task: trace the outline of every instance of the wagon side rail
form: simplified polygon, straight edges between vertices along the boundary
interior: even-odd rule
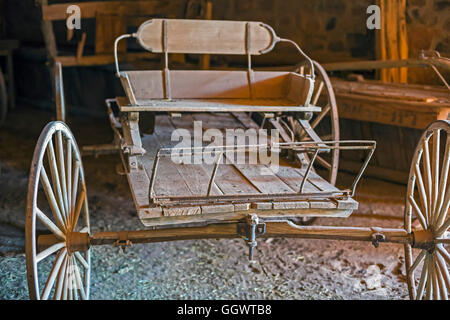
[[[222,201],[233,201],[235,202],[253,200],[302,199],[310,199],[327,197],[334,198],[344,198],[353,197],[359,182],[376,148],[376,141],[351,140],[345,141],[329,141],[313,142],[309,141],[303,142],[279,143],[252,145],[218,146],[194,147],[164,148],[160,148],[156,154],[150,177],[149,198],[152,203],[161,204],[178,203],[176,204],[190,203],[197,201],[203,203]],[[264,193],[256,194],[220,195],[211,195],[216,175],[225,154],[231,153],[240,153],[268,151],[278,153],[286,150],[290,150],[296,153],[304,153],[313,154],[301,182],[298,192],[291,193],[269,194]],[[215,160],[212,172],[208,178],[208,184],[207,193],[203,195],[179,196],[158,196],[155,192],[155,183],[161,158],[172,157],[173,152],[181,153],[185,156],[189,157],[214,153],[215,155]],[[305,184],[308,180],[318,154],[330,152],[333,149],[359,151],[367,151],[365,159],[358,173],[355,177],[350,187],[346,189],[333,191],[304,192],[304,188]]]

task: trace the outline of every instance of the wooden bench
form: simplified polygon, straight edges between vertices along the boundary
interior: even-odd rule
[[[294,44],[304,58],[313,65],[311,61],[296,44],[289,40],[279,38],[271,27],[259,22],[201,20],[153,19],[142,24],[136,34],[126,34],[116,39],[115,47],[116,70],[127,96],[127,101],[119,99],[121,111],[131,111],[210,112],[218,111],[222,112],[245,111],[254,112],[321,112],[320,108],[310,105],[314,86],[314,74],[304,75],[292,72],[258,71],[252,70],[251,57],[269,52],[273,49],[277,42],[289,42]],[[244,71],[184,70],[168,70],[168,53],[205,54],[239,54],[248,56],[248,69]],[[131,37],[136,38],[143,48],[151,52],[164,54],[164,68],[160,70],[134,71],[121,71],[119,67],[118,54],[119,41]]]

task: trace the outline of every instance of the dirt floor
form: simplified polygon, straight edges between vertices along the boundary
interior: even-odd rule
[[[92,254],[91,299],[406,299],[408,294],[405,279],[403,246],[382,243],[377,250],[370,243],[285,239],[266,239],[258,242],[254,263],[248,263],[247,248],[243,240],[203,240],[135,245],[123,253],[116,247],[95,247]],[[19,106],[8,115],[7,123],[0,131],[0,299],[28,299],[24,246],[24,223],[28,172],[35,144],[42,128],[53,117],[52,113]],[[86,156],[83,160],[86,173],[92,232],[98,231],[143,229],[134,208],[126,178],[117,174],[115,168],[120,159],[116,154],[97,158]],[[357,192],[356,200],[360,201],[360,207],[350,219],[319,219],[316,224],[330,225],[402,227],[404,186],[364,178]],[[80,146],[108,142],[113,138],[105,119],[87,119],[83,117],[71,117],[69,124]]]

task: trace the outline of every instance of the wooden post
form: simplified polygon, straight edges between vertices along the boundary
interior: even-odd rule
[[[380,60],[391,60],[408,59],[408,49],[406,25],[406,0],[377,0],[381,10],[381,30],[377,30],[377,58]],[[394,82],[407,83],[407,68],[401,68],[399,69],[386,69],[380,71],[380,80],[387,82]]]
[[[209,54],[205,54],[201,56],[200,61],[200,65],[201,69],[206,70],[210,68],[210,56]],[[207,20],[211,20],[212,18],[212,2],[209,0],[206,2],[205,15],[205,19]]]
[[[62,75],[62,72],[55,64],[55,59],[57,56],[57,48],[56,41],[53,28],[52,21],[43,19],[41,23],[41,28],[46,48],[47,54],[47,63],[49,67],[52,85],[52,87],[56,89],[55,93],[57,93],[52,97],[55,99],[56,109],[56,119],[58,120],[65,121],[65,113],[62,107],[64,103],[63,97],[61,101],[61,96],[58,96],[58,91],[62,90],[63,87],[59,88],[57,77],[58,75]],[[41,6],[41,8],[48,5],[48,0],[38,0],[38,2]],[[59,63],[59,68],[62,67]]]
[[[56,115],[56,120],[61,121],[65,122],[66,120],[66,115],[64,95],[63,79],[62,70],[62,66],[60,62],[57,62],[52,69],[54,73],[53,74],[54,85],[55,91],[55,97]]]

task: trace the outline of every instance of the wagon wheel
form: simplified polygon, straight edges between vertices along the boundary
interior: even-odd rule
[[[0,127],[3,125],[6,118],[8,106],[7,94],[5,82],[3,74],[1,70],[0,71]]]
[[[449,273],[450,261],[450,235],[449,231],[450,223],[449,207],[450,203],[449,169],[450,165],[450,121],[436,121],[428,127],[422,136],[414,154],[409,177],[405,209],[405,229],[414,234],[414,244],[405,244],[405,263],[409,293],[411,299],[448,299],[450,288],[450,277]]]
[[[34,152],[30,172],[28,188],[26,216],[26,259],[29,294],[31,299],[47,299],[52,296],[56,299],[88,299],[90,284],[90,250],[76,251],[73,246],[75,235],[88,235],[90,231],[89,216],[84,173],[79,150],[73,135],[65,124],[61,122],[51,122],[45,127],[40,136]],[[54,239],[46,246],[43,239]]]
[[[311,104],[322,108],[322,112],[314,114],[310,122],[311,126],[323,141],[339,141],[340,137],[338,110],[335,95],[329,78],[324,68],[314,60],[315,78],[314,90],[312,97]],[[335,185],[337,178],[339,163],[339,149],[333,149],[328,156],[317,156],[315,164],[327,170],[325,178],[330,184]],[[308,137],[298,122],[291,116],[287,120],[287,124],[294,134],[297,141],[307,141]],[[306,75],[310,73],[310,68],[309,63],[304,62],[296,71],[302,75]],[[316,218],[300,218],[296,222],[302,224],[311,224]]]

